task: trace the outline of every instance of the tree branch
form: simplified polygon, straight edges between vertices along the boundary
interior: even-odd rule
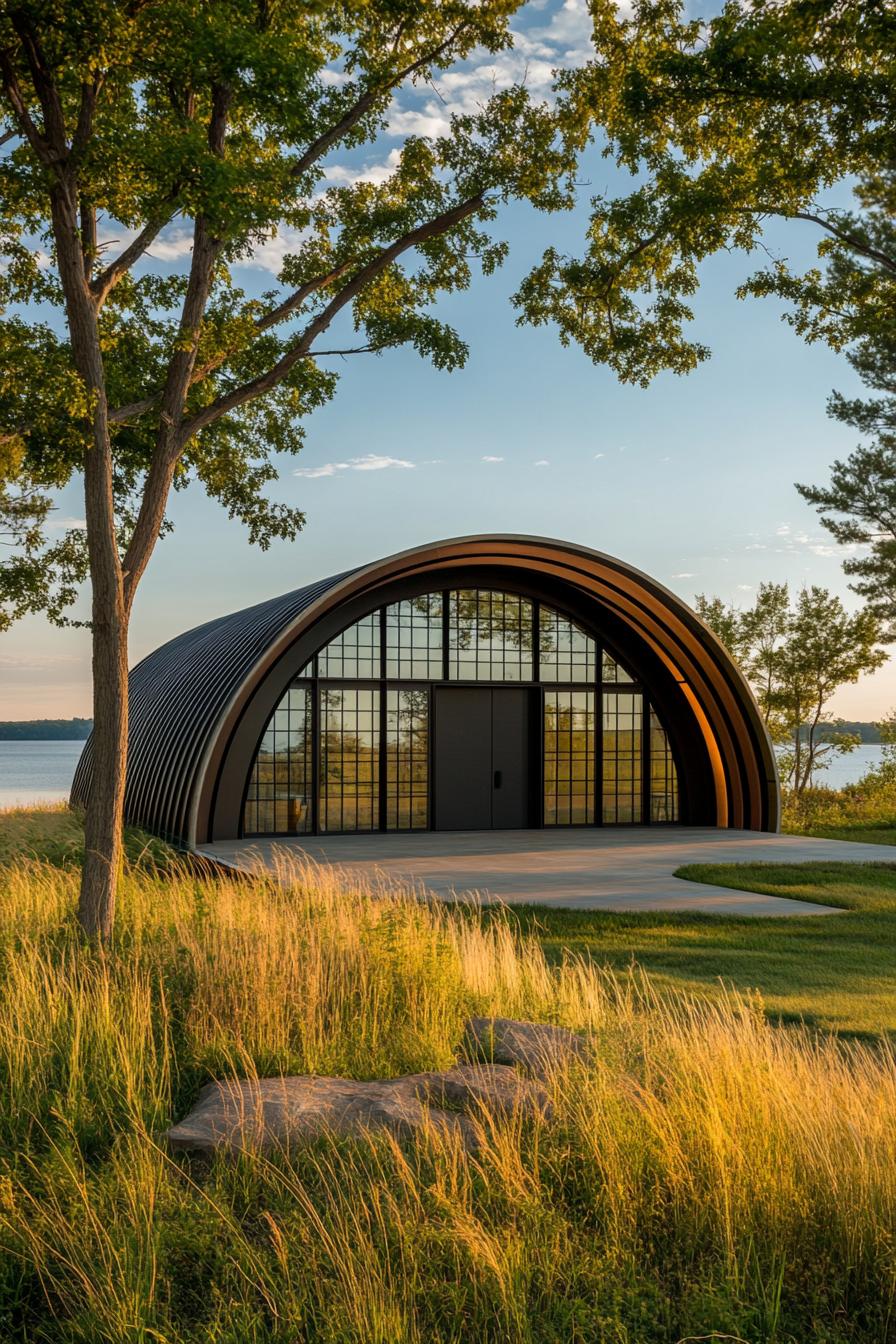
[[[82,82],[82,93],[77,123],[72,142],[72,153],[77,156],[83,153],[90,140],[99,92],[103,82],[103,75],[98,71],[92,83]]]
[[[363,117],[380,97],[396,87],[404,80],[445,53],[470,23],[465,19],[449,35],[441,44],[427,52],[399,71],[386,83],[365,93],[345,114],[338,123],[318,137],[306,150],[292,169],[294,176],[301,176],[336,143],[344,137]]]
[[[838,228],[828,219],[822,215],[807,211],[791,211],[777,207],[765,205],[758,205],[752,208],[748,207],[741,208],[737,213],[760,214],[769,214],[784,218],[796,219],[813,223],[824,229],[853,250],[884,267],[884,268],[896,274],[896,259],[843,230]]]
[[[8,52],[0,49],[0,71],[2,75],[4,90],[22,134],[28,141],[40,160],[48,166],[54,163],[54,157],[51,149],[29,112],[23,96]],[[4,139],[11,138],[14,133],[10,132]]]
[[[276,307],[256,320],[254,324],[257,333],[262,333],[290,317],[314,293],[341,278],[354,263],[354,259],[349,259],[324,275],[317,277],[295,291]],[[110,423],[125,423],[146,414],[158,404],[162,394],[161,388],[157,393],[141,400],[116,408],[110,412]],[[232,347],[193,370],[191,387],[222,366],[235,351]]]
[[[139,234],[124,249],[119,256],[94,278],[89,286],[97,308],[101,307],[111,291],[119,281],[144,254],[164,227],[168,224],[177,212],[174,204],[177,192],[173,192],[169,199],[170,209],[155,216],[147,222]]]
[[[52,154],[54,161],[61,163],[66,158],[68,150],[65,120],[60,96],[55,81],[50,77],[42,51],[33,31],[29,18],[23,10],[19,9],[10,14],[11,22],[17,34],[29,68],[36,93],[42,109],[44,120],[44,139]]]
[[[480,193],[411,231],[380,252],[349,281],[304,331],[295,345],[289,350],[264,374],[222,395],[183,424],[180,433],[181,442],[185,443],[201,430],[240,406],[279,385],[299,361],[311,354],[314,340],[326,331],[337,314],[378,275],[404,252],[431,238],[440,236],[480,209],[485,197]]]
[[[203,317],[211,288],[215,265],[223,246],[223,240],[212,233],[208,219],[200,211],[195,218],[193,250],[188,281],[179,326],[179,340],[169,363],[165,387],[160,400],[159,421],[154,451],[146,477],[138,515],[123,562],[126,609],[130,610],[136,590],[160,532],[176,464],[182,450],[182,442],[177,430],[182,418],[187,393],[192,379]],[[212,108],[207,132],[209,148],[214,155],[223,157],[228,113],[232,94],[228,86],[216,83],[212,88]]]

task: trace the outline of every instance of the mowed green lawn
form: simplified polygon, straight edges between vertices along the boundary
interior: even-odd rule
[[[841,907],[843,914],[779,918],[757,918],[649,913],[641,915],[521,908],[518,912],[522,927],[536,931],[552,958],[561,958],[567,949],[618,969],[634,964],[648,971],[655,983],[712,994],[725,985],[759,992],[770,1015],[851,1034],[896,1033],[896,865],[843,863],[790,865],[765,864],[693,865],[679,870],[678,877]]]

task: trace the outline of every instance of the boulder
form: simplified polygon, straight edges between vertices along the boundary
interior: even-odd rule
[[[553,1065],[574,1059],[588,1059],[592,1049],[587,1041],[570,1030],[552,1025],[499,1017],[476,1017],[466,1022],[463,1049],[468,1058],[488,1061],[496,1065],[522,1066],[535,1074],[542,1073]]]
[[[173,1150],[204,1151],[283,1147],[324,1134],[351,1135],[383,1128],[404,1139],[430,1127],[445,1135],[457,1135],[468,1150],[477,1148],[478,1130],[471,1120],[483,1109],[496,1115],[546,1113],[550,1105],[543,1087],[503,1065],[459,1065],[446,1071],[411,1075],[388,1080],[360,1081],[330,1077],[302,1076],[216,1082],[204,1086],[191,1113],[166,1133]]]

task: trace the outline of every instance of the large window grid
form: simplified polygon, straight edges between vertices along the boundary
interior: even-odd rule
[[[320,689],[319,829],[323,832],[349,832],[379,830],[380,726],[380,689],[327,687]]]
[[[449,599],[449,646],[448,675],[450,680],[462,680],[518,683],[532,681],[534,673],[533,646],[534,607],[531,601],[515,594],[477,589],[451,591]]]
[[[594,690],[546,689],[544,693],[544,826],[593,825],[595,812],[595,694]]]
[[[637,824],[643,820],[643,739],[644,697],[640,692],[610,692],[604,692],[602,715],[602,819],[605,824]]]
[[[386,692],[385,781],[385,821],[387,831],[427,829],[429,821],[429,688],[390,688]]]
[[[596,678],[597,654],[595,640],[586,634],[577,626],[554,609],[541,606],[539,610],[539,679],[546,682],[594,684]]]
[[[649,712],[650,756],[649,795],[650,808],[649,819],[654,823],[677,822],[679,815],[679,798],[678,779],[668,735],[652,707]]]
[[[312,734],[312,692],[309,684],[293,684],[286,692],[270,721],[258,750],[249,780],[244,812],[244,831],[251,833],[278,833],[299,834],[308,833],[312,827],[312,792],[313,770]]]
[[[317,673],[320,678],[335,679],[377,679],[380,675],[381,651],[381,626],[380,613],[376,612],[360,619],[327,644],[317,655]]]
[[[639,685],[613,655],[560,612],[515,594],[474,589],[429,593],[380,608],[341,632],[300,670],[268,724],[248,782],[243,825],[244,834],[289,834],[424,829],[429,825],[431,685],[449,679],[543,685],[542,794],[544,826],[676,822],[680,814],[677,772],[667,733]]]
[[[443,676],[443,593],[434,593],[393,604],[385,608],[385,678],[401,680],[441,680]]]

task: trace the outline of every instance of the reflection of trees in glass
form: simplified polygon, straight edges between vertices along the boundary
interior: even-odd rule
[[[450,597],[450,644],[449,673],[455,679],[513,681],[531,680],[533,675],[533,649],[534,626],[532,602],[513,594],[483,590],[455,590]]]
[[[545,691],[544,744],[544,821],[546,825],[588,824],[594,821],[594,693],[590,691],[556,691]]]
[[[530,601],[517,595],[489,590],[455,590],[450,595],[452,643],[456,640],[459,648],[470,649],[478,642],[487,642],[497,646],[506,645],[513,649],[531,652],[533,645],[533,607]]]
[[[639,693],[621,693],[615,694],[605,693],[603,711],[603,820],[608,823],[640,822],[642,818],[642,745],[643,699]]]
[[[319,810],[321,829],[327,831],[371,830],[377,828],[379,807],[379,692],[375,690],[320,688],[321,725]]]
[[[678,780],[668,736],[655,711],[651,707],[649,716],[650,722],[650,820],[656,822],[673,822],[678,820]]]
[[[540,607],[539,612],[539,639],[540,679],[544,681],[575,682],[593,682],[596,678],[596,642],[571,621],[550,607]]]
[[[387,788],[387,825],[389,829],[422,829],[428,824],[428,778],[429,694],[426,688],[390,689],[387,693],[387,731],[386,754]]]
[[[441,679],[443,670],[442,593],[431,593],[390,605],[385,610],[386,640],[386,676],[392,678]]]
[[[311,743],[311,701],[310,686],[294,682],[279,703],[271,719],[256,757],[248,785],[243,824],[245,833],[294,833],[310,829],[312,778]]]

